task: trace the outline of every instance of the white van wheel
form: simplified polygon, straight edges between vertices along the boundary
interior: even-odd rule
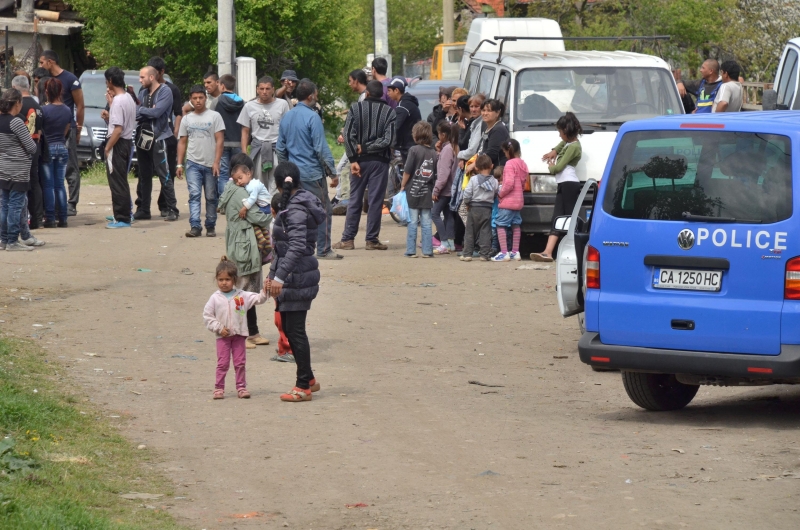
[[[700,385],[687,385],[679,382],[673,374],[657,374],[623,371],[622,376],[624,387],[630,399],[637,405],[645,409],[655,411],[665,411],[681,409],[690,403],[698,391]]]

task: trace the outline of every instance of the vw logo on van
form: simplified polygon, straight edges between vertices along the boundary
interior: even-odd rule
[[[689,250],[694,246],[695,240],[695,236],[692,230],[688,229],[683,229],[679,234],[677,239],[679,247],[684,250]]]

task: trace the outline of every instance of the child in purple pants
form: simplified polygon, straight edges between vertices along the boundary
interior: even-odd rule
[[[240,290],[235,287],[238,274],[236,264],[223,256],[216,270],[216,279],[219,290],[213,294],[205,306],[203,315],[206,327],[217,335],[217,358],[216,381],[213,399],[224,399],[225,380],[232,357],[235,371],[236,385],[239,398],[251,398],[246,388],[245,366],[246,362],[246,340],[248,333],[246,313],[253,305],[263,304],[269,297],[265,289],[257,294]]]

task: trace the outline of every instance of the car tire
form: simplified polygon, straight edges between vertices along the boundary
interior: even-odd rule
[[[650,411],[666,411],[682,409],[692,401],[699,389],[699,385],[687,385],[679,382],[673,374],[657,374],[623,371],[622,376],[624,387],[630,399],[638,406]]]

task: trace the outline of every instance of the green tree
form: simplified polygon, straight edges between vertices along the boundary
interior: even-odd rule
[[[404,54],[411,61],[431,57],[435,46],[442,41],[443,16],[441,0],[387,0],[389,35],[389,47],[395,63],[400,65]]]
[[[364,43],[357,26],[364,17],[363,0],[236,0],[237,55],[255,57],[259,73],[279,76],[282,70],[290,67],[298,71],[298,76],[311,78],[320,86],[323,98],[329,100],[341,95],[350,95],[346,83],[346,73],[363,63]],[[117,65],[127,68],[139,68],[151,55],[158,54],[165,58],[171,75],[183,85],[200,81],[208,66],[217,63],[217,2],[213,0],[129,0],[125,2],[110,2],[106,0],[74,0],[74,4],[90,22],[87,26],[88,48],[102,66]]]

